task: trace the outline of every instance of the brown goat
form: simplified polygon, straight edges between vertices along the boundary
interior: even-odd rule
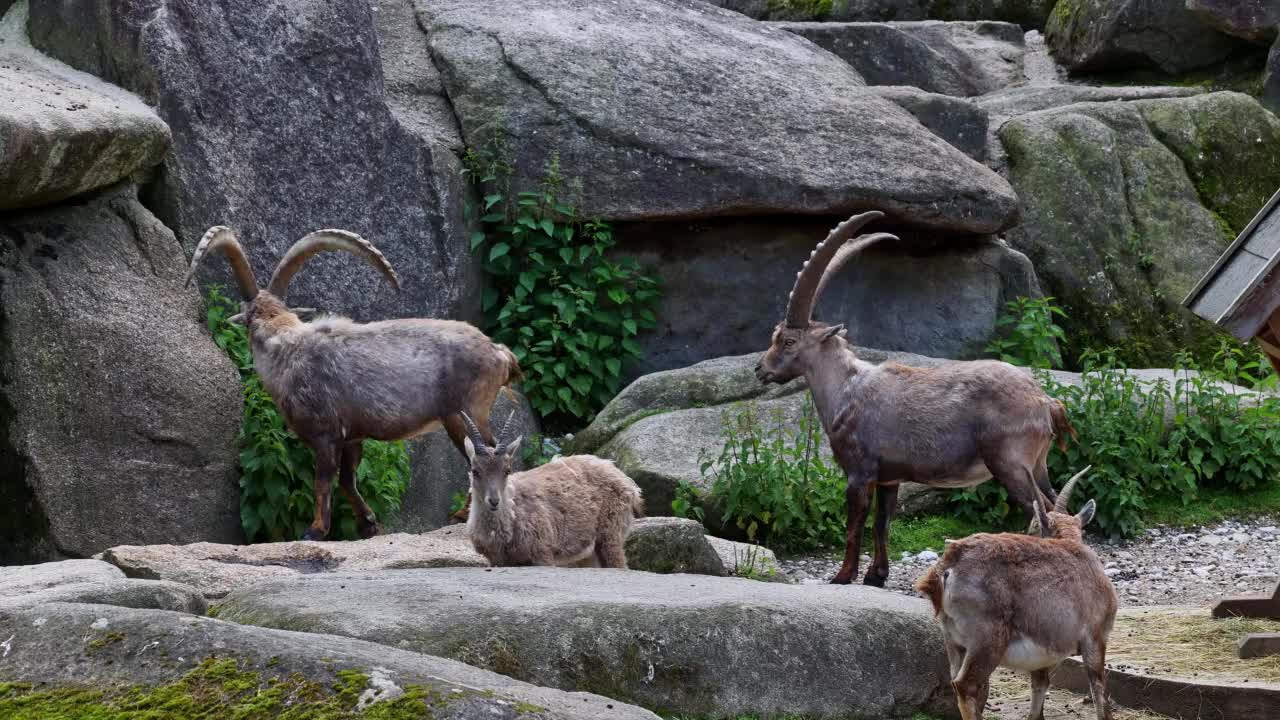
[[[1070,493],[1087,468],[1065,485],[1052,510],[1046,513],[1036,501],[1035,508],[1041,538],[1018,534],[977,534],[949,544],[941,559],[916,583],[916,588],[930,600],[941,623],[957,701],[964,720],[981,720],[987,698],[991,673],[1000,665],[1029,673],[1032,687],[1030,720],[1041,720],[1051,672],[1065,657],[1080,655],[1086,670],[1098,720],[1111,720],[1106,684],[1105,651],[1118,605],[1114,589],[1095,553],[1083,543],[1083,529],[1094,516],[1095,504],[1091,499],[1075,517],[1067,513]]]
[[[194,252],[188,283],[207,253],[218,249],[227,255],[242,298],[241,313],[234,318],[247,324],[255,368],[289,428],[315,452],[315,516],[303,539],[322,540],[330,530],[332,478],[339,475],[339,486],[355,510],[359,535],[370,538],[379,531],[376,517],[357,490],[355,473],[361,459],[363,439],[400,440],[420,435],[443,425],[459,451],[464,453],[466,432],[460,413],[467,410],[489,438],[488,415],[499,391],[522,376],[513,353],[467,323],[434,319],[400,319],[360,324],[337,316],[304,323],[283,301],[291,278],[309,258],[324,250],[344,250],[370,262],[399,290],[399,278],[382,254],[362,237],[342,230],[319,230],[298,240],[280,260],[266,289],[261,290],[242,248],[230,228],[216,226],[207,231]]]
[[[973,487],[995,476],[1030,517],[1037,499],[1055,499],[1045,462],[1053,437],[1073,432],[1062,403],[1047,396],[1029,372],[996,360],[953,362],[925,370],[890,362],[875,366],[857,358],[845,338],[845,327],[812,321],[812,309],[830,277],[863,248],[894,235],[878,233],[849,242],[863,225],[884,215],[873,210],[840,223],[816,248],[797,276],[784,319],[775,329],[770,346],[755,369],[761,383],[782,383],[804,375],[838,463],[847,477],[847,535],[844,563],[831,583],[848,584],[857,572],[861,539],[873,490],[877,504],[874,532],[875,556],[863,583],[883,587],[888,575],[888,536],[899,484],[905,480],[941,488]]]
[[[532,470],[511,474],[521,438],[504,445],[504,438],[490,445],[464,412],[463,417],[469,432],[465,447],[471,465],[470,476],[473,504],[467,526],[474,548],[496,566],[531,565],[570,566],[593,560],[601,567],[626,569],[625,540],[634,519],[643,516],[643,501],[639,487],[611,462],[588,454],[558,458]]]

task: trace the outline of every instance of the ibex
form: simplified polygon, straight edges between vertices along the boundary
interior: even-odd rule
[[[858,359],[846,341],[844,326],[812,321],[812,309],[829,279],[850,259],[870,244],[897,237],[883,232],[851,240],[862,226],[884,215],[873,211],[855,216],[835,227],[813,252],[800,271],[788,301],[785,319],[776,326],[770,346],[754,370],[762,383],[782,383],[804,375],[835,457],[847,477],[847,530],[844,562],[831,583],[848,584],[857,572],[861,538],[874,488],[877,506],[874,530],[875,557],[863,583],[883,587],[888,575],[888,535],[900,482],[909,481],[940,488],[972,487],[995,477],[1030,517],[1037,499],[1055,499],[1045,463],[1052,439],[1063,432],[1075,435],[1061,403],[1047,396],[1029,373],[1004,362],[986,360],[953,362],[925,370],[890,362],[877,366]]]
[[[529,565],[575,565],[592,559],[601,567],[626,569],[625,540],[635,518],[643,516],[643,501],[638,486],[611,462],[588,454],[558,458],[533,470],[511,474],[521,437],[507,444],[505,423],[497,443],[490,444],[466,413],[461,414],[469,434],[465,441],[469,463],[472,501],[468,529],[474,548],[496,566]]]
[[[187,279],[188,285],[206,254],[217,249],[226,254],[242,298],[241,311],[234,319],[247,325],[256,370],[289,428],[315,452],[315,516],[303,539],[321,540],[329,533],[333,476],[355,510],[359,535],[370,538],[379,531],[376,517],[357,490],[355,476],[365,438],[390,441],[414,437],[443,425],[455,445],[465,454],[466,431],[460,413],[467,410],[487,438],[489,413],[499,391],[523,376],[514,353],[465,322],[434,319],[403,319],[363,323],[332,316],[305,323],[283,302],[291,279],[310,257],[327,250],[344,250],[368,261],[398,290],[399,278],[381,252],[360,236],[341,230],[321,230],[308,234],[292,245],[278,264],[266,288],[261,290],[241,245],[228,227],[216,226],[208,230],[196,247]]]
[[[1106,683],[1105,652],[1118,604],[1114,589],[1095,553],[1083,541],[1083,529],[1094,516],[1095,504],[1091,499],[1076,516],[1069,515],[1068,500],[1076,484],[1089,467],[1067,482],[1051,511],[1045,513],[1037,500],[1034,508],[1041,537],[1018,534],[978,534],[949,544],[942,557],[916,584],[916,588],[930,600],[941,622],[959,709],[964,720],[981,720],[988,693],[989,677],[998,665],[1030,673],[1032,690],[1029,720],[1041,720],[1051,671],[1067,656],[1080,655],[1086,670],[1098,720],[1111,720]]]

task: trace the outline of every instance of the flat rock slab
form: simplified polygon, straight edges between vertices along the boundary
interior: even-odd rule
[[[610,220],[681,219],[754,214],[846,214],[859,209],[880,208],[904,222],[925,227],[977,233],[993,232],[1016,222],[1015,197],[1003,179],[924,129],[907,112],[869,92],[863,79],[845,62],[795,35],[701,3],[666,0],[601,3],[590,0],[534,0],[509,4],[498,14],[489,0],[437,0],[415,3],[467,145],[484,148],[501,122],[512,154],[516,187],[536,187],[553,155],[558,156],[562,175],[583,181],[581,213]]]
[[[15,596],[44,590],[65,584],[106,582],[125,579],[125,575],[120,569],[100,560],[67,560],[30,565],[0,566],[0,596]]]
[[[0,656],[0,680],[103,690],[174,683],[209,658],[236,660],[240,670],[256,672],[263,690],[273,681],[297,675],[323,689],[352,681],[349,672],[361,673],[367,696],[391,700],[415,686],[432,691],[432,705],[419,716],[460,720],[472,718],[554,718],[566,720],[658,720],[653,713],[600,696],[541,688],[453,661],[343,637],[257,628],[170,612],[61,603],[0,613],[0,637],[8,639]]]
[[[233,590],[270,579],[339,571],[451,567],[488,567],[488,561],[473,550],[463,526],[452,526],[421,535],[398,533],[357,541],[324,542],[304,541],[259,544],[246,546],[209,543],[179,545],[118,546],[103,552],[100,558],[123,570],[128,577],[170,580],[197,587],[209,600],[224,597]]]
[[[138,170],[159,164],[170,145],[169,127],[137,97],[45,57],[31,48],[24,34],[26,11],[22,9],[10,13],[0,25],[0,210],[46,205],[119,182]]]
[[[796,586],[708,576],[664,575],[608,569],[521,568],[447,569],[331,574],[272,580],[229,595],[219,616],[239,623],[355,637],[398,648],[450,657],[540,685],[598,693],[667,713],[715,716],[796,714],[813,718],[904,717],[920,711],[946,713],[954,704],[940,633],[925,601],[865,587]]]
[[[128,579],[121,570],[107,563],[96,560],[70,560],[33,565],[0,567],[0,610],[41,605],[54,602],[67,602],[112,605],[127,607],[171,610],[202,615],[207,607],[204,597],[192,587],[168,581]]]

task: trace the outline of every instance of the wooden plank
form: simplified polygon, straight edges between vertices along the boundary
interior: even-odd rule
[[[1202,318],[1216,324],[1222,319],[1237,298],[1241,288],[1245,287],[1265,268],[1267,260],[1247,251],[1242,251],[1227,261],[1218,274],[1189,307],[1193,312]]]
[[[1247,234],[1243,249],[1268,259],[1274,256],[1280,249],[1280,212],[1274,212],[1265,210],[1258,215],[1258,221],[1254,223]]]
[[[1212,617],[1221,618],[1237,616],[1242,617],[1280,620],[1280,582],[1277,582],[1271,596],[1240,596],[1224,598],[1216,603],[1212,608]]]
[[[1280,655],[1280,633],[1251,633],[1240,639],[1238,646],[1238,658],[1249,659]]]
[[[1217,284],[1217,280],[1222,271],[1231,259],[1236,257],[1238,253],[1246,244],[1258,226],[1280,202],[1280,190],[1277,190],[1252,219],[1249,224],[1220,256],[1211,268],[1201,278],[1183,300],[1182,305],[1189,307],[1193,306],[1202,293],[1208,286]],[[1258,282],[1252,281],[1234,289],[1236,300],[1230,304],[1227,314],[1259,286]],[[1277,255],[1271,255],[1267,270],[1274,265]],[[1212,319],[1212,322],[1219,323],[1227,316],[1223,315]]]
[[[1280,687],[1273,685],[1245,685],[1217,684],[1206,681],[1145,675],[1109,668],[1107,672],[1107,686],[1112,702],[1128,708],[1149,710],[1177,720],[1274,720],[1280,717]],[[1051,673],[1051,685],[1082,694],[1089,694],[1087,675],[1078,658],[1067,658]],[[1090,711],[1080,716],[1093,717]]]
[[[1252,285],[1254,290],[1220,321],[1219,325],[1244,342],[1258,333],[1265,325],[1270,315],[1280,308],[1280,282],[1276,282],[1278,276],[1274,269]]]

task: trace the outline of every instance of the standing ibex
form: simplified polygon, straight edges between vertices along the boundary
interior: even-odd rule
[[[1001,361],[953,362],[925,370],[888,362],[878,366],[857,359],[845,339],[845,327],[812,321],[812,310],[829,278],[859,251],[882,239],[897,239],[882,232],[849,242],[863,225],[884,215],[872,210],[840,223],[814,251],[797,276],[783,321],[774,329],[771,345],[755,368],[760,382],[783,383],[803,374],[838,463],[847,477],[847,538],[843,565],[831,583],[848,584],[857,572],[861,538],[874,488],[877,505],[874,534],[875,559],[863,582],[882,587],[888,576],[888,535],[900,481],[910,481],[942,488],[973,487],[995,476],[1030,517],[1035,500],[1054,497],[1045,462],[1054,434],[1073,433],[1061,402],[1048,397],[1029,373]]]
[[[247,324],[255,368],[289,428],[315,452],[315,516],[303,539],[322,540],[329,532],[332,480],[337,473],[340,487],[355,510],[360,536],[369,538],[379,532],[376,517],[357,491],[355,473],[361,458],[363,439],[400,440],[424,433],[443,425],[454,443],[464,454],[466,433],[460,413],[467,410],[489,438],[488,417],[499,390],[522,377],[516,357],[468,323],[434,319],[401,319],[362,324],[332,316],[305,323],[283,302],[290,280],[309,258],[325,250],[343,250],[369,261],[398,290],[399,278],[381,252],[360,236],[341,230],[316,230],[297,241],[279,262],[266,289],[261,290],[243,250],[231,229],[217,225],[205,233],[193,255],[188,283],[208,251],[221,250],[226,254],[242,298],[242,312],[235,318]]]
[[[643,515],[643,501],[639,487],[610,461],[588,455],[562,457],[526,472],[511,473],[521,438],[504,445],[505,423],[497,443],[490,444],[465,412],[462,416],[467,428],[466,451],[471,465],[470,476],[473,504],[468,521],[468,531],[475,549],[496,566],[525,565],[571,565],[590,560],[602,567],[626,569],[624,542],[634,519]]]
[[[1033,690],[1029,720],[1041,720],[1051,670],[1067,656],[1081,655],[1090,685],[1098,720],[1111,720],[1106,684],[1105,651],[1118,605],[1114,589],[1095,553],[1083,543],[1083,529],[1094,516],[1095,506],[1091,499],[1076,516],[1069,515],[1068,502],[1073,489],[1088,467],[1066,483],[1052,510],[1046,513],[1037,500],[1035,508],[1040,537],[1017,534],[977,534],[949,544],[942,557],[917,583],[915,588],[930,600],[941,622],[957,701],[964,720],[981,720],[989,688],[989,677],[998,665],[1029,673]]]

